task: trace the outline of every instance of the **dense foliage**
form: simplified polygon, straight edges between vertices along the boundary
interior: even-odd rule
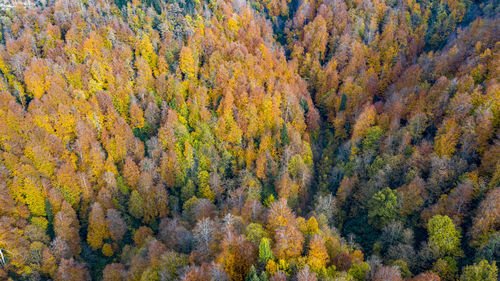
[[[0,280],[275,280],[414,280],[497,280],[500,255],[500,6],[497,0],[258,0],[162,1],[58,0],[27,8],[20,6],[0,13]]]

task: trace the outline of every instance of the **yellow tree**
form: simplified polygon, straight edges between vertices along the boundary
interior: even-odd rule
[[[318,235],[314,235],[309,245],[309,252],[307,258],[307,263],[313,271],[318,272],[324,269],[329,260],[329,257],[323,239]]]
[[[97,250],[101,248],[103,244],[103,240],[109,238],[110,236],[107,226],[103,210],[99,202],[95,202],[92,206],[91,211],[89,215],[89,223],[88,230],[87,241],[92,248],[92,249]]]
[[[140,128],[144,127],[145,123],[145,119],[144,118],[142,108],[141,110],[135,102],[133,102],[130,106],[130,121],[133,129],[134,128]]]
[[[196,75],[197,69],[197,65],[193,50],[188,46],[183,46],[180,53],[180,57],[179,66],[181,71],[187,78],[191,79],[195,77]]]
[[[444,156],[451,157],[455,151],[456,146],[458,142],[460,135],[460,129],[457,123],[454,119],[455,118],[451,118],[443,122],[443,124],[439,130],[438,135],[435,140],[434,148],[436,153],[440,156]]]
[[[50,79],[47,79],[47,75],[49,74],[49,69],[44,59],[34,58],[31,63],[31,64],[24,74],[25,78],[26,88],[29,94],[34,97],[39,99],[48,89],[50,85]]]
[[[279,259],[286,259],[299,256],[301,254],[304,240],[304,237],[297,227],[296,218],[288,206],[286,199],[283,198],[271,204],[269,213],[268,214],[268,221],[269,227],[274,234],[275,240],[275,256]]]
[[[353,132],[352,138],[355,142],[356,141],[364,137],[371,126],[375,124],[376,118],[376,114],[375,107],[372,105],[366,105],[363,110],[363,111],[357,119],[354,127]]]

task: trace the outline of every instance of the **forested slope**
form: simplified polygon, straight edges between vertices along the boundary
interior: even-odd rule
[[[497,280],[500,255],[500,22],[499,1],[441,0],[362,1],[268,0],[156,1],[58,0],[34,7],[0,11],[0,221],[0,280],[384,280]]]

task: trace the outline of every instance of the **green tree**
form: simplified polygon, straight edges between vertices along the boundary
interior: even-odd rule
[[[482,260],[478,263],[470,266],[466,266],[461,276],[460,281],[497,281],[498,275],[498,269],[494,260],[491,264],[486,260]]]
[[[140,194],[135,190],[133,191],[132,191],[128,205],[129,205],[129,213],[133,216],[138,219],[142,218],[144,214],[144,201]]]
[[[181,198],[182,202],[185,202],[194,196],[196,191],[196,187],[194,183],[190,178],[185,185],[181,188]]]
[[[285,123],[284,122],[280,131],[280,135],[281,143],[282,146],[285,146],[290,144],[290,138],[288,132],[287,127]]]
[[[432,271],[438,274],[443,281],[452,281],[456,280],[456,276],[458,272],[458,270],[456,262],[453,258],[449,257],[445,257],[444,259],[438,259],[435,263],[433,267]]]
[[[265,263],[267,264],[268,260],[274,260],[270,245],[270,240],[267,238],[262,238],[259,247],[259,259]]]
[[[246,236],[248,240],[254,242],[255,244],[260,243],[263,237],[264,238],[268,238],[268,235],[264,228],[263,228],[261,224],[257,223],[252,223],[247,226],[245,230]]]
[[[362,145],[363,151],[367,151],[372,150],[376,151],[378,147],[380,140],[381,137],[383,133],[382,129],[378,126],[375,126],[368,129],[367,134],[365,138],[362,143]]]
[[[246,278],[246,281],[260,281],[260,279],[254,266],[252,265]]]
[[[369,202],[369,206],[368,219],[370,224],[376,228],[380,229],[397,218],[398,212],[398,200],[397,191],[386,187],[386,188],[378,192],[373,196]]]
[[[452,220],[448,216],[436,215],[430,219],[428,223],[429,243],[432,248],[437,251],[438,255],[442,257],[447,256],[457,256],[461,254],[460,244],[461,236],[459,230],[455,226]]]
[[[368,278],[368,273],[370,272],[371,268],[369,264],[365,262],[362,262],[358,264],[353,264],[348,271],[349,275],[353,276],[355,280],[362,281],[367,280]]]

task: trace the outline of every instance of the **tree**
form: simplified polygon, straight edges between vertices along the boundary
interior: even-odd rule
[[[352,139],[354,140],[358,140],[363,138],[367,134],[368,130],[371,126],[375,124],[376,113],[375,108],[373,105],[368,105],[364,107],[363,111],[358,118],[354,126]]]
[[[92,248],[92,249],[97,250],[101,248],[103,244],[103,240],[109,238],[110,236],[106,223],[103,210],[99,202],[94,202],[91,208],[91,211],[89,215],[89,223],[88,230],[87,241]]]
[[[270,208],[267,216],[269,225],[272,231],[276,231],[279,227],[284,227],[295,224],[295,216],[292,212],[290,208],[288,207],[286,199],[281,198],[277,201],[273,202],[270,206]]]
[[[437,252],[439,256],[443,257],[447,255],[456,256],[461,255],[460,243],[461,237],[459,230],[455,226],[452,220],[448,216],[436,215],[430,219],[427,225],[427,229],[429,234],[429,245]]]
[[[297,227],[295,216],[287,205],[286,199],[283,198],[271,204],[268,216],[268,222],[270,229],[274,232],[275,244],[275,253],[277,258],[282,259],[293,257],[297,257],[302,251],[304,237]]]
[[[126,269],[125,268],[122,264],[118,263],[107,264],[103,271],[103,281],[118,281],[125,280],[127,275]]]
[[[18,195],[21,201],[27,204],[30,211],[32,215],[39,216],[46,216],[46,207],[45,200],[40,187],[34,179],[29,177],[24,179],[23,187],[20,187],[18,192],[21,194]]]
[[[375,227],[379,229],[383,228],[386,225],[397,218],[398,214],[398,200],[397,191],[386,187],[386,188],[376,193],[370,200],[368,204],[368,215],[369,223]]]
[[[481,260],[480,262],[470,266],[466,266],[460,278],[461,281],[494,281],[498,280],[498,269],[495,261],[491,262],[491,263],[485,260]]]
[[[285,123],[284,122],[280,131],[280,136],[281,144],[282,146],[286,146],[290,144],[290,137],[289,137],[287,128]]]
[[[215,229],[215,224],[213,220],[209,218],[204,218],[197,223],[194,229],[194,236],[199,247],[198,249],[204,257],[210,255],[210,250],[214,241],[215,237],[216,227]]]
[[[397,266],[390,267],[386,266],[379,266],[376,270],[374,274],[373,280],[376,281],[401,281],[403,280]]]
[[[313,235],[317,234],[320,232],[317,220],[316,219],[314,216],[312,216],[307,220],[306,225],[306,235],[309,237]]]
[[[56,235],[65,241],[68,245],[74,257],[80,254],[80,238],[79,233],[80,227],[77,216],[75,212],[71,206],[65,200],[62,205],[61,211],[57,213],[54,219],[54,230]]]
[[[261,224],[257,223],[250,223],[246,228],[245,230],[245,234],[248,240],[253,242],[256,245],[261,243],[261,239],[266,238],[269,236]]]
[[[473,243],[481,245],[483,243],[488,240],[489,236],[495,233],[495,225],[499,225],[500,221],[500,187],[498,187],[493,190],[491,190],[481,202],[476,215],[473,220],[473,226],[470,231],[470,233],[474,239]]]
[[[223,251],[217,259],[229,276],[232,281],[244,280],[252,266],[255,260],[256,254],[255,248],[250,242],[245,239],[243,235],[232,235],[230,236],[226,236],[222,243],[222,247]]]
[[[254,266],[252,265],[246,278],[245,281],[260,281],[260,279]]]
[[[121,214],[118,210],[112,209],[108,209],[107,212],[106,217],[106,221],[108,229],[110,233],[111,238],[115,241],[121,241],[123,237],[127,230],[127,225],[123,218],[122,218]]]
[[[133,157],[126,157],[125,162],[123,170],[123,176],[127,185],[132,188],[136,188],[140,178],[140,171],[136,163],[135,162],[132,158]]]
[[[90,275],[84,264],[77,262],[73,258],[69,259],[63,259],[58,269],[54,280],[59,281],[71,280],[78,281],[83,281],[91,279]]]
[[[135,232],[133,236],[133,239],[135,244],[137,248],[141,248],[145,245],[149,238],[153,236],[153,232],[152,229],[146,226],[140,226]]]
[[[297,257],[302,253],[304,238],[301,232],[296,227],[291,225],[287,227],[282,227],[277,230],[275,234],[275,251],[277,259],[287,259]]]
[[[456,121],[452,118],[445,121],[439,131],[438,135],[435,140],[434,148],[436,152],[439,156],[446,156],[451,157],[455,151],[455,148],[458,142],[460,135],[460,129]]]
[[[189,46],[183,46],[180,53],[179,64],[180,69],[185,76],[190,79],[195,77],[197,69],[197,64],[194,56],[193,51]]]
[[[30,67],[24,72],[26,86],[28,93],[32,96],[39,99],[48,89],[50,85],[50,79],[48,79],[49,73],[49,67],[44,59],[37,58],[33,58]]]
[[[131,194],[128,204],[129,208],[129,213],[134,217],[138,219],[142,218],[144,215],[144,201],[141,195],[135,189]]]
[[[317,278],[315,273],[310,270],[308,265],[307,265],[297,273],[297,281],[317,281]]]
[[[270,239],[266,238],[262,238],[259,245],[259,260],[265,263],[266,265],[269,260],[274,260],[270,245]]]
[[[369,264],[365,262],[360,262],[362,263],[353,264],[350,268],[348,272],[351,276],[353,276],[356,280],[361,281],[368,280],[368,273],[370,272],[371,268]]]
[[[314,211],[318,217],[322,214],[326,217],[329,223],[333,223],[333,218],[334,220],[337,210],[337,205],[336,198],[330,193],[326,194],[328,195],[319,195],[316,199]]]
[[[143,112],[142,109],[140,109],[136,103],[132,103],[130,106],[130,121],[133,129],[134,128],[139,128],[137,129],[143,128],[145,124],[145,120],[143,116]]]
[[[312,239],[309,245],[309,250],[307,259],[307,263],[310,267],[312,271],[317,272],[321,272],[329,261],[329,257],[323,240],[319,235],[315,235]]]
[[[430,272],[426,272],[428,273],[422,273],[418,275],[413,278],[409,279],[409,281],[441,281],[440,277],[434,273]]]

